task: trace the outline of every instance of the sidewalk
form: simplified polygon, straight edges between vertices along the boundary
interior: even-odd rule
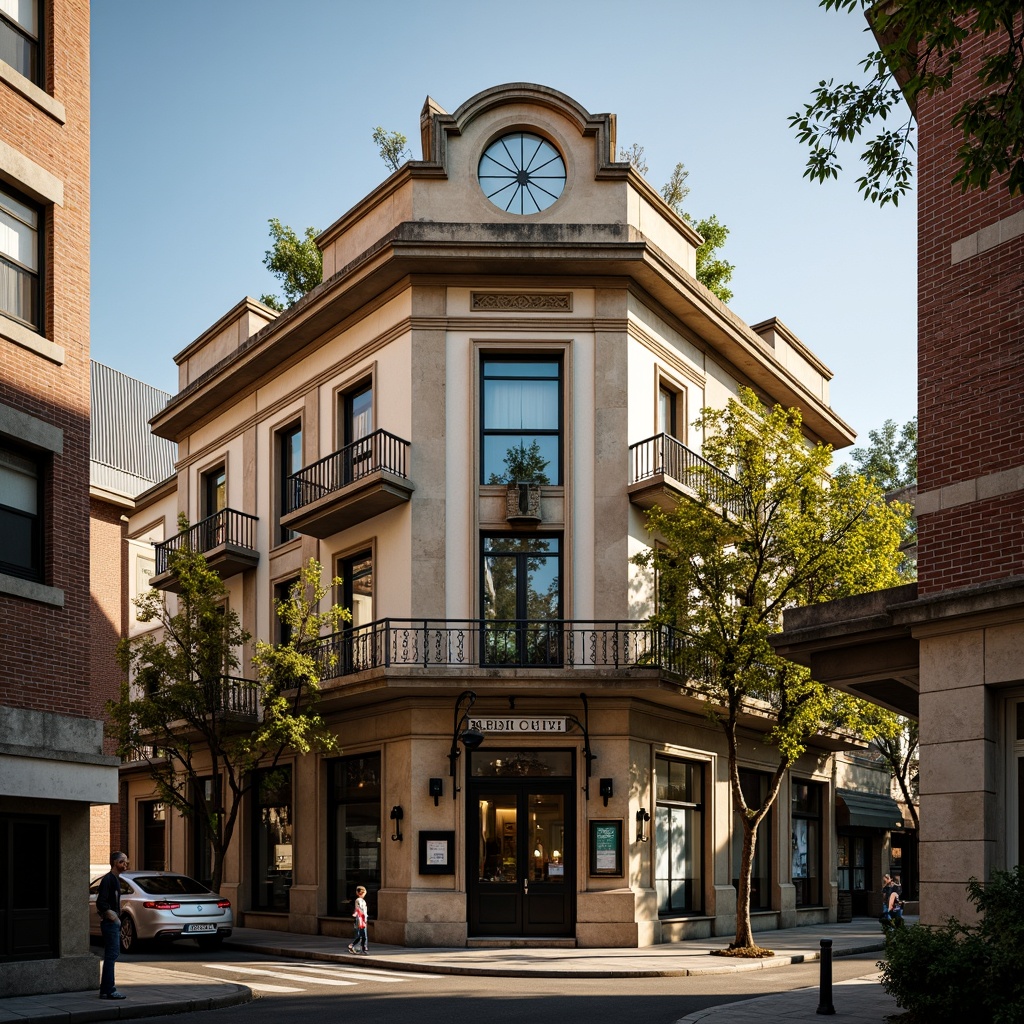
[[[757,933],[777,954],[765,960],[745,960],[712,956],[709,951],[726,946],[728,939],[693,940],[638,949],[514,948],[415,948],[373,945],[369,956],[354,957],[346,952],[346,940],[238,927],[225,947],[273,956],[337,962],[401,971],[511,977],[679,977],[771,969],[819,958],[821,938],[833,939],[833,957],[882,950],[882,936],[875,920],[859,919],[855,922]],[[42,1024],[121,1019],[226,1006],[250,1000],[252,992],[245,986],[135,963],[126,956],[117,965],[118,988],[130,997],[120,1004],[99,1001],[95,992],[71,993],[0,999],[0,1024],[26,1021]],[[733,1003],[691,1014],[678,1024],[700,1021],[710,1024],[763,1024],[770,1021],[819,1021],[817,987]],[[877,972],[871,971],[865,977],[833,987],[833,1003],[838,1018],[858,1024],[881,1024],[898,1009],[876,981]]]

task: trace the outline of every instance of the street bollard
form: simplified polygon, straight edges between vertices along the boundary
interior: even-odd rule
[[[832,1015],[836,1013],[832,1000],[832,951],[833,939],[820,939],[820,983],[819,1002],[816,1013],[822,1015]]]

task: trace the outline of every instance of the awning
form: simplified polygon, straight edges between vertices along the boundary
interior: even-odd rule
[[[880,794],[838,788],[836,792],[839,799],[845,804],[849,820],[844,822],[841,808],[837,807],[837,823],[860,827],[868,827],[889,830],[903,825],[903,816],[897,803],[891,796]]]

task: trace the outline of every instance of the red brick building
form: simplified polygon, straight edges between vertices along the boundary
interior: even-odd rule
[[[918,101],[919,295],[919,375],[918,584],[788,614],[778,649],[812,668],[820,679],[920,718],[921,920],[937,924],[951,915],[974,916],[964,893],[967,879],[1019,864],[1024,850],[1024,456],[1021,443],[1024,394],[1024,196],[1011,197],[1000,179],[965,194],[953,182],[962,133],[950,124],[955,112],[976,88],[976,73],[987,48],[998,44],[973,35],[966,42],[952,88]]]
[[[0,935],[0,995],[87,988],[97,984],[97,961],[87,947],[87,900],[90,805],[116,801],[116,760],[102,753],[102,730],[90,689],[89,491],[89,0],[29,0],[0,10],[0,622]]]

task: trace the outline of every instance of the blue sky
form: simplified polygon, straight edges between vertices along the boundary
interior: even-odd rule
[[[176,0],[92,0],[92,357],[168,391],[177,390],[173,357],[242,297],[280,290],[262,263],[270,216],[297,228],[325,228],[387,176],[370,135],[376,125],[405,133],[419,159],[418,114],[428,93],[449,112],[479,90],[505,82],[530,80],[563,90],[591,111],[617,114],[619,146],[642,143],[656,187],[683,161],[690,172],[687,207],[696,218],[714,212],[732,231],[723,253],[735,266],[732,308],[750,324],[777,315],[832,369],[831,405],[859,433],[859,444],[889,417],[902,424],[916,413],[915,198],[880,210],[858,198],[854,173],[823,187],[802,179],[805,155],[786,122],[821,78],[849,79],[870,43],[859,16],[825,12],[812,0],[576,0],[521,0],[513,6],[453,0],[375,4],[348,0]],[[854,152],[843,161],[855,173]]]

